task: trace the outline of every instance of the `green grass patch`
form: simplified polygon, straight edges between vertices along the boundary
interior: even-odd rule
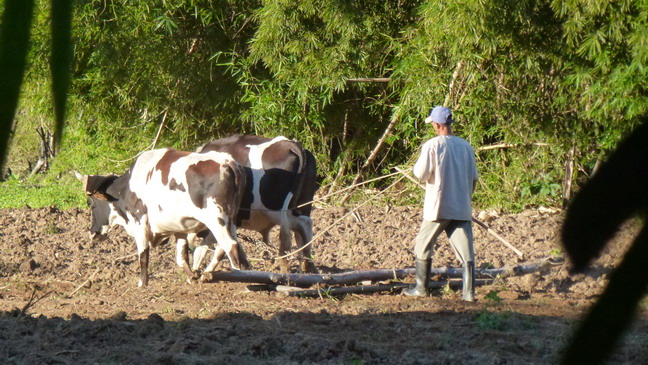
[[[26,206],[37,208],[55,206],[61,209],[81,208],[86,206],[86,198],[82,191],[80,182],[73,178],[58,178],[50,176],[37,176],[37,177],[21,180],[15,177],[11,177],[0,184],[0,208],[21,208]]]

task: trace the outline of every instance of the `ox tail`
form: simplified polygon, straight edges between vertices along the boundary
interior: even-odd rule
[[[316,180],[316,161],[312,153],[304,148],[301,144],[294,142],[291,145],[291,151],[297,156],[299,163],[294,185],[292,189],[293,196],[289,204],[289,208],[295,216],[299,216],[303,215],[310,216],[312,208],[312,201],[314,194],[317,189]]]
[[[245,192],[246,180],[246,175],[244,167],[233,160],[227,164],[225,183],[228,185],[226,190],[234,193],[233,199],[231,199],[232,203],[230,206],[231,211],[227,212],[230,217],[234,218],[239,210],[241,202]]]

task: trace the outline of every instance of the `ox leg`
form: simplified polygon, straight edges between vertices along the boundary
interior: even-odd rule
[[[206,269],[205,272],[213,272],[218,264],[223,258],[225,256],[225,252],[219,245],[214,248],[215,252],[211,262]],[[243,249],[242,245],[239,243],[237,246],[237,250],[241,269],[248,270],[252,267],[247,258],[247,256]]]
[[[206,245],[201,245],[197,247],[196,247],[193,254],[193,261],[192,270],[193,272],[197,272],[202,264],[206,256],[209,249],[210,248]]]
[[[222,247],[218,244],[214,235],[211,232],[205,239],[202,246],[197,247],[194,253],[194,271],[198,270],[204,259],[208,250],[207,246],[214,248],[214,255],[212,259],[205,270],[205,273],[210,273],[214,271],[224,256],[225,252]],[[236,246],[241,268],[246,269],[252,268],[249,262],[241,244],[239,242]],[[232,226],[230,229],[230,235],[236,237],[236,227]]]
[[[187,234],[176,234],[176,262],[179,267],[182,268],[187,275],[189,280],[195,279],[194,274],[189,265],[188,250],[188,245]]]
[[[236,247],[241,269],[246,270],[248,270],[252,268],[252,267],[248,260],[247,255],[244,250],[243,247],[240,242],[237,242],[237,243]],[[229,226],[230,230],[230,236],[233,237],[237,237],[236,226],[233,222],[230,222]]]
[[[289,252],[291,247],[292,237],[290,226],[287,221],[287,219],[282,219],[282,223],[280,225],[280,237],[279,256],[284,256]],[[279,264],[280,272],[284,273],[288,273],[290,271],[290,267],[288,258],[284,257],[279,259]]]
[[[225,251],[219,246],[217,244],[214,248],[214,255],[211,261],[208,265],[205,270],[202,274],[199,280],[202,282],[210,282],[212,279],[211,273],[213,272],[218,264],[222,259],[225,255]],[[200,246],[201,248],[206,246]]]
[[[214,249],[214,254],[211,261],[208,265],[204,271],[204,273],[210,273],[214,271],[218,265],[225,255],[225,251],[223,248],[218,245],[216,245]]]
[[[203,263],[209,249],[211,248],[213,249],[217,244],[216,239],[211,231],[209,231],[209,234],[203,239],[202,244],[197,247],[194,251],[193,258],[193,264],[192,268],[194,272],[197,272]]]
[[[260,231],[260,233],[262,236],[262,242],[269,246],[270,244],[270,234],[271,228],[270,228]]]
[[[149,259],[150,245],[148,240],[140,238],[141,239],[136,239],[136,243],[138,251],[139,262],[140,266],[140,278],[138,283],[138,287],[142,287],[148,285],[148,269]]]
[[[205,272],[212,272],[220,260],[218,257],[218,248],[222,249],[227,255],[230,261],[232,268],[238,270],[240,269],[240,264],[238,244],[235,228],[232,235],[232,229],[229,228],[229,223],[226,224],[209,227],[215,238],[218,244],[216,246],[216,252],[211,262],[208,266]]]
[[[302,255],[301,270],[305,273],[319,273],[313,262],[313,253],[311,241],[313,237],[312,228],[312,221],[310,217],[300,216],[298,219],[298,223],[294,230],[295,240],[299,248],[306,247],[301,251]]]
[[[242,245],[239,242],[236,246],[237,250],[237,252],[240,264],[240,268],[243,270],[249,270],[253,267],[252,266],[248,260],[247,255],[244,250]]]

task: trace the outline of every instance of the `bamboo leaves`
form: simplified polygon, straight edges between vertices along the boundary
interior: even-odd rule
[[[549,143],[552,148],[480,152],[484,180],[497,188],[476,193],[484,204],[516,204],[538,198],[548,205],[557,194],[554,188],[547,195],[534,188],[539,180],[552,188],[561,183],[561,172],[565,156],[576,145],[576,171],[589,171],[595,160],[635,126],[630,118],[648,110],[648,96],[644,90],[648,80],[648,8],[645,1],[576,0],[567,2],[552,0],[468,0],[459,2],[421,1],[249,0],[171,0],[147,2],[89,0],[74,9],[74,79],[69,79],[70,50],[54,45],[52,76],[57,124],[65,117],[65,92],[69,88],[76,109],[92,111],[92,120],[74,127],[99,146],[118,145],[125,149],[145,148],[155,136],[162,113],[169,112],[160,143],[189,149],[209,138],[236,133],[283,134],[300,140],[317,155],[323,176],[345,171],[350,182],[395,115],[399,121],[384,139],[385,147],[366,169],[367,175],[392,165],[407,163],[422,141],[434,133],[421,127],[421,121],[432,105],[444,103],[453,108],[458,121],[454,131],[475,145]],[[43,7],[37,7],[32,63],[28,103],[35,104],[48,99],[37,85],[47,85],[48,33],[39,29],[49,25]],[[52,17],[53,43],[70,46],[67,28],[71,18]],[[52,0],[52,7],[66,7],[75,2]],[[5,81],[22,74],[2,72]],[[10,42],[21,39],[13,28]],[[36,108],[49,114],[51,104]],[[32,1],[15,3],[24,7]],[[344,176],[334,179],[343,184]]]

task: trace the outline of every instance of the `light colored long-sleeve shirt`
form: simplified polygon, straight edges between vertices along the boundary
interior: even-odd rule
[[[438,136],[427,141],[423,146],[419,157],[413,168],[414,175],[421,180],[426,183],[426,190],[423,215],[424,220],[434,221],[440,219],[463,220],[472,220],[472,210],[471,203],[473,190],[477,179],[477,170],[474,150],[468,142],[457,136],[447,135],[445,136]]]

